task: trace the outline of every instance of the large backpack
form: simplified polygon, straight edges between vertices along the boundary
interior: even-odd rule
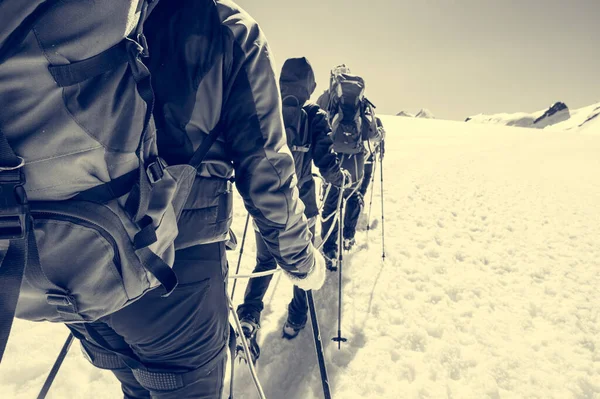
[[[363,151],[363,141],[367,139],[368,129],[371,129],[369,121],[365,116],[365,104],[364,99],[365,81],[359,76],[350,74],[348,69],[339,67],[331,71],[331,79],[330,83],[328,111],[332,130],[333,147],[335,152],[346,154],[356,154]]]
[[[204,141],[188,165],[167,166],[157,153],[156,134],[152,118],[153,97],[149,72],[141,60],[148,52],[141,27],[155,0],[5,0],[0,3],[0,242],[6,250],[0,269],[0,361],[4,350],[14,316],[29,320],[74,323],[95,321],[134,302],[150,290],[162,286],[166,296],[177,286],[177,279],[172,269],[178,218],[192,186],[197,167],[216,137],[216,132]]]

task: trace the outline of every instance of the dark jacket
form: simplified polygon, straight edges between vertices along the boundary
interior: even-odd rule
[[[311,161],[318,169],[320,174],[327,182],[337,186],[341,186],[343,177],[340,170],[340,164],[333,149],[333,143],[329,134],[331,131],[326,112],[321,109],[315,104],[307,104],[304,107],[308,115],[309,128],[311,132],[312,142],[310,152],[305,155],[302,162],[296,164],[296,172],[299,179],[300,197],[305,205],[305,215],[309,218],[318,215],[318,206],[316,200],[316,196],[315,181],[312,175],[312,168]]]
[[[317,105],[307,102],[316,87],[314,72],[306,57],[288,59],[283,65],[279,80],[282,98],[291,93],[296,96],[308,116],[306,121],[310,138],[309,151],[295,151],[288,136],[288,142],[293,154],[300,193],[300,197],[305,206],[305,215],[309,218],[319,215],[316,200],[315,182],[312,173],[312,164],[314,163],[323,178],[328,182],[338,186],[342,183],[342,176],[339,163],[333,149],[333,143],[329,135],[331,131],[326,112]]]
[[[220,136],[209,152],[202,167],[180,226],[181,246],[188,246],[213,236],[213,240],[225,240],[232,215],[232,192],[230,180],[235,175],[235,183],[247,209],[255,221],[269,249],[281,267],[295,273],[306,273],[314,263],[313,250],[302,203],[298,198],[293,160],[285,140],[280,104],[281,100],[268,45],[257,23],[235,4],[226,0],[164,0],[156,6],[145,25],[150,54],[149,67],[151,71],[156,98],[155,115],[158,131],[159,152],[170,164],[185,163],[213,129],[220,130]]]

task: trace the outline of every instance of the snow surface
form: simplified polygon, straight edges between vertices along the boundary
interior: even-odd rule
[[[600,399],[600,192],[600,136],[401,117],[382,117],[387,133],[384,181],[386,261],[382,262],[381,223],[367,234],[364,230],[357,233],[358,248],[344,258],[342,335],[348,339],[339,351],[330,338],[336,335],[338,274],[329,273],[325,288],[315,293],[333,398],[515,398]],[[322,398],[322,393],[310,326],[291,342],[280,338],[292,287],[284,277],[275,277],[267,294],[259,340],[263,348],[257,371],[268,398]],[[17,321],[0,372],[0,398],[34,399],[67,334],[64,326]],[[91,367],[74,344],[48,398],[121,398],[119,386],[110,373]],[[257,398],[244,363],[236,368],[235,398]],[[248,272],[254,267],[254,239],[249,234],[241,271]],[[377,170],[371,220],[380,219],[380,176]],[[234,229],[240,238],[245,215],[237,201]],[[246,283],[240,282],[233,302],[240,303]],[[230,253],[231,268],[235,268],[237,253]]]

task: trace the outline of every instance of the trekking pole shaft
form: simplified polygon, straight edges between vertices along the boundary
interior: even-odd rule
[[[338,257],[339,261],[338,288],[338,334],[337,339],[338,345],[338,349],[341,349],[341,344],[342,340],[341,329],[342,307],[342,282],[343,260],[343,246],[342,242],[343,238],[344,218],[344,202],[342,199],[340,208],[339,229],[339,252]],[[344,191],[342,188],[340,194],[343,199]]]
[[[368,238],[368,233],[370,229],[371,219],[371,214],[373,199],[374,190],[374,186],[376,171],[377,159],[374,157],[372,165],[372,177],[371,175],[370,198],[368,215],[367,226],[367,236]]]
[[[48,393],[55,378],[67,354],[72,343],[74,338],[73,334],[69,334],[49,374],[37,398],[38,399],[44,399]]]
[[[238,259],[236,270],[236,275],[239,274],[239,271],[242,259],[244,248],[247,231],[249,223],[250,216],[249,212],[246,218],[244,230],[239,254]],[[234,296],[237,283],[237,279],[235,280],[234,280],[232,289],[231,298],[233,299]]]
[[[331,395],[327,371],[324,356],[323,348],[317,316],[312,291],[310,290],[306,291],[307,295],[307,300],[310,314],[314,340],[319,367],[323,390],[325,399],[331,399]]]
[[[381,165],[380,164],[381,186],[381,203],[382,225],[382,258],[385,259],[385,226],[384,221],[385,223],[384,208],[384,187],[383,166],[383,161],[384,160],[380,159]]]

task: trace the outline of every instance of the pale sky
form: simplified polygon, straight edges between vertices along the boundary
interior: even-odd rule
[[[437,118],[464,120],[467,116],[480,113],[531,112],[543,109],[556,101],[563,101],[572,109],[600,102],[600,0],[273,0],[237,0],[239,4],[259,22],[269,41],[278,69],[288,57],[306,56],[315,70],[318,85],[314,98],[328,86],[329,71],[335,65],[344,63],[366,80],[366,95],[375,103],[379,114],[395,114],[401,110],[415,113],[421,108],[429,108]]]

